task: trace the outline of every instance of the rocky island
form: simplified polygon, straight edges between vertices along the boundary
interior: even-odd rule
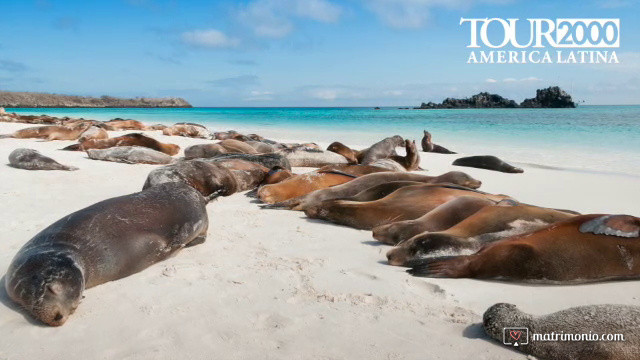
[[[576,106],[570,95],[556,85],[545,89],[538,89],[536,93],[536,97],[524,100],[520,105],[513,100],[508,99],[496,94],[491,94],[486,92],[482,92],[469,98],[462,99],[448,98],[439,104],[431,102],[427,103],[422,103],[421,106],[413,109],[459,109],[482,108],[575,108]]]
[[[192,107],[185,99],[172,97],[166,98],[147,98],[143,97],[127,99],[108,96],[94,97],[67,95],[25,92],[16,92],[0,91],[0,107],[11,108],[71,108],[75,107],[88,108],[187,108]]]

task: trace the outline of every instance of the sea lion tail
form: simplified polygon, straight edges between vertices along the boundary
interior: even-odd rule
[[[405,266],[412,267],[405,272],[417,277],[429,277],[433,278],[444,277],[450,277],[445,275],[442,270],[446,270],[448,263],[453,260],[461,257],[459,256],[441,256],[443,257],[429,258],[421,258],[409,260]]]
[[[60,150],[77,151],[81,151],[79,142],[78,144],[73,144],[66,147]]]
[[[0,139],[11,138],[14,136],[11,134],[0,134]]]
[[[244,195],[251,198],[258,198],[258,194],[259,187],[257,187],[248,192]]]

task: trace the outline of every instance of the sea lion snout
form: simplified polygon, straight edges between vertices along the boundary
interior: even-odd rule
[[[405,265],[412,256],[409,251],[405,248],[401,247],[396,247],[387,252],[386,256],[388,261],[389,265],[396,266],[401,266]]]

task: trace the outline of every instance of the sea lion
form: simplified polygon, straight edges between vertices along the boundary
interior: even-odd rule
[[[439,145],[433,143],[432,140],[432,136],[428,131],[424,130],[424,135],[421,142],[422,148],[424,152],[440,153],[445,154],[456,154],[456,152],[451,151]]]
[[[63,126],[57,125],[33,127],[17,130],[13,134],[2,137],[9,137],[21,139],[34,138],[44,139],[49,141],[56,140],[76,140],[88,129],[90,125],[83,123],[78,123],[71,126]]]
[[[358,163],[365,165],[371,164],[377,160],[389,158],[398,155],[395,150],[396,146],[397,147],[405,146],[405,141],[400,135],[394,135],[396,136],[389,137],[382,140],[368,148],[363,150],[358,153]]]
[[[398,172],[406,172],[407,170],[399,163],[394,160],[389,158],[384,158],[386,159],[379,159],[375,161],[370,163],[369,166],[373,166],[386,169],[387,171]]]
[[[277,203],[268,205],[263,205],[262,208],[280,209],[303,210],[310,206],[314,206],[325,200],[347,198],[355,195],[362,191],[377,185],[394,181],[414,181],[424,183],[448,183],[460,185],[469,188],[475,189],[480,187],[481,182],[462,172],[453,171],[435,177],[422,175],[413,173],[385,172],[375,173],[362,176],[347,183],[329,188],[315,191],[303,196]]]
[[[262,184],[269,173],[269,169],[257,163],[239,159],[228,159],[220,161],[214,163],[220,165],[230,170],[236,179],[238,186],[237,191],[239,192],[256,188],[258,185]]]
[[[222,132],[215,132],[212,137],[213,139],[218,140],[223,140],[231,138],[233,135],[238,134],[237,132],[233,130],[228,130],[230,131]]]
[[[119,279],[141,271],[151,265],[167,258],[183,248],[204,242],[207,234],[208,224],[205,199],[195,190],[183,184],[172,183],[156,186],[140,192],[105,200],[68,215],[44,229],[22,247],[12,261],[5,277],[5,286],[8,296],[38,320],[51,326],[63,325],[79,304],[84,290],[103,283]]]
[[[370,165],[355,165],[341,164],[339,165],[328,165],[321,167],[316,171],[320,173],[325,172],[339,172],[348,174],[356,176],[361,176],[373,173],[380,172],[387,172],[391,170],[383,167],[374,166]]]
[[[78,139],[78,142],[81,143],[88,140],[95,139],[107,139],[109,136],[106,130],[103,128],[96,126],[90,126],[87,130],[82,133]]]
[[[178,123],[171,126],[172,127],[167,127],[162,130],[163,135],[170,136],[180,136],[197,138],[211,139],[211,134],[207,128],[202,125],[189,123]]]
[[[9,165],[15,168],[30,170],[62,170],[69,171],[78,170],[77,167],[63,165],[51,158],[45,156],[35,150],[31,149],[20,148],[11,152],[9,156]]]
[[[183,183],[192,187],[209,200],[211,200],[219,196],[228,196],[238,191],[239,185],[237,180],[231,170],[219,164],[211,163],[198,159],[181,161],[155,169],[149,173],[142,190],[166,183]]]
[[[513,344],[517,339],[519,343],[514,349],[540,359],[552,359],[563,360],[586,359],[627,360],[637,359],[640,352],[640,307],[627,305],[589,305],[575,307],[542,316],[533,316],[523,312],[513,304],[499,303],[490,307],[483,315],[483,327],[487,335],[503,344],[507,342]],[[534,334],[539,334],[543,339],[533,339]],[[520,329],[528,333],[519,333]]]
[[[464,251],[476,251],[486,244],[516,235],[527,233],[543,228],[551,224],[575,217],[575,213],[566,211],[540,207],[519,203],[511,199],[501,201],[496,204],[483,207],[465,219],[445,230],[432,230],[416,234],[412,237],[408,237],[395,248],[387,252],[387,257],[391,265],[404,265],[410,263],[414,258],[440,251],[459,254]],[[411,235],[410,231],[407,236]]]
[[[326,150],[329,151],[334,152],[343,156],[348,160],[348,164],[358,164],[357,155],[358,157],[358,152],[339,142],[333,142],[328,146]]]
[[[191,159],[200,158],[209,158],[228,153],[226,149],[220,145],[216,143],[211,143],[209,144],[198,144],[187,147],[184,151],[184,156],[187,160]]]
[[[220,155],[212,158],[208,158],[205,160],[209,162],[224,161],[230,159],[240,159],[257,163],[267,168],[272,168],[278,166],[291,171],[291,165],[287,158],[281,154],[273,153],[269,154],[226,154]]]
[[[87,150],[88,158],[95,160],[110,161],[131,164],[168,164],[174,161],[172,157],[164,153],[149,148],[137,146],[120,146],[116,147],[103,149],[91,149]]]
[[[219,142],[218,145],[222,146],[226,151],[228,153],[254,154],[259,153],[251,146],[241,141],[233,139],[227,139]]]
[[[340,198],[339,200],[357,201],[359,202],[374,201],[383,198],[392,193],[400,188],[407,186],[420,185],[424,183],[413,181],[392,181],[376,185],[361,191],[355,195],[350,197]]]
[[[155,124],[153,125],[147,126],[147,129],[145,130],[163,130],[169,126],[162,124]]]
[[[276,167],[271,168],[268,173],[263,183],[265,185],[274,184],[279,183],[293,176],[293,173],[289,170],[286,169],[279,166],[274,166]]]
[[[108,127],[108,130],[147,130],[147,126],[141,122],[136,120],[116,118],[105,122]]]
[[[289,161],[292,167],[320,167],[328,165],[347,164],[347,160],[342,156],[332,152],[313,149],[303,150],[305,149],[297,149],[293,150],[284,150],[282,153]]]
[[[475,213],[486,206],[496,204],[492,200],[481,198],[467,196],[463,196],[445,203],[437,207],[431,211],[416,219],[396,222],[373,228],[372,233],[373,238],[383,243],[393,245],[397,244],[414,236],[424,232],[433,232],[446,230]]]
[[[245,143],[249,145],[255,149],[257,153],[272,153],[276,152],[276,148],[273,146],[269,144],[259,141],[250,140],[245,142]]]
[[[255,141],[260,142],[264,142],[266,139],[263,137],[257,134],[248,134],[247,137],[252,140]]]
[[[472,167],[503,172],[508,173],[522,173],[525,171],[523,169],[513,166],[494,156],[485,155],[487,156],[473,156],[460,158],[455,160],[451,165],[461,166]]]
[[[422,184],[402,187],[383,198],[374,201],[362,202],[342,200],[326,200],[313,206],[307,206],[304,211],[308,217],[324,220],[358,229],[370,230],[375,227],[398,221],[416,219],[437,207],[451,200],[461,196],[470,196],[499,201],[509,197],[502,195],[494,195],[456,185],[434,184]]]
[[[416,146],[415,141],[405,140],[405,144],[406,154],[404,157],[396,155],[389,158],[402,166],[406,171],[413,171],[419,169],[420,162],[420,158],[419,153]]]
[[[423,259],[408,271],[415,276],[459,278],[498,279],[509,281],[522,281],[559,284],[566,283],[579,283],[608,280],[637,278],[640,274],[640,218],[628,215],[613,215],[592,214],[578,216],[553,224],[534,232],[515,236],[489,244],[476,253],[471,255],[442,258]]]
[[[307,194],[313,191],[345,183],[352,180],[358,176],[337,172],[321,172],[314,171],[307,173],[293,176],[277,184],[266,185],[260,188],[257,194],[260,200],[265,203],[272,203],[284,201],[289,199]]]
[[[84,151],[91,149],[104,149],[121,146],[138,146],[145,147],[162,152],[168,155],[176,155],[180,149],[179,145],[162,143],[152,138],[139,133],[133,133],[117,137],[106,139],[94,139],[85,141],[81,143],[71,145],[64,148],[61,150]]]

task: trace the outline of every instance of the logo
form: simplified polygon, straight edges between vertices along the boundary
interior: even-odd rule
[[[528,328],[522,327],[510,327],[503,329],[503,344],[516,347],[523,345],[529,345],[529,332]]]
[[[601,18],[597,19],[579,18],[559,18],[554,20],[537,18],[524,20],[515,18],[504,19],[500,18],[485,18],[481,19],[461,18],[459,25],[464,26],[468,25],[470,31],[469,42],[466,48],[487,50],[472,50],[469,55],[467,63],[554,63],[565,64],[586,63],[590,64],[609,63],[619,63],[615,49],[620,48],[620,19]],[[509,50],[494,50],[505,48]],[[546,50],[550,48],[559,50]],[[577,49],[568,51],[565,49]]]

